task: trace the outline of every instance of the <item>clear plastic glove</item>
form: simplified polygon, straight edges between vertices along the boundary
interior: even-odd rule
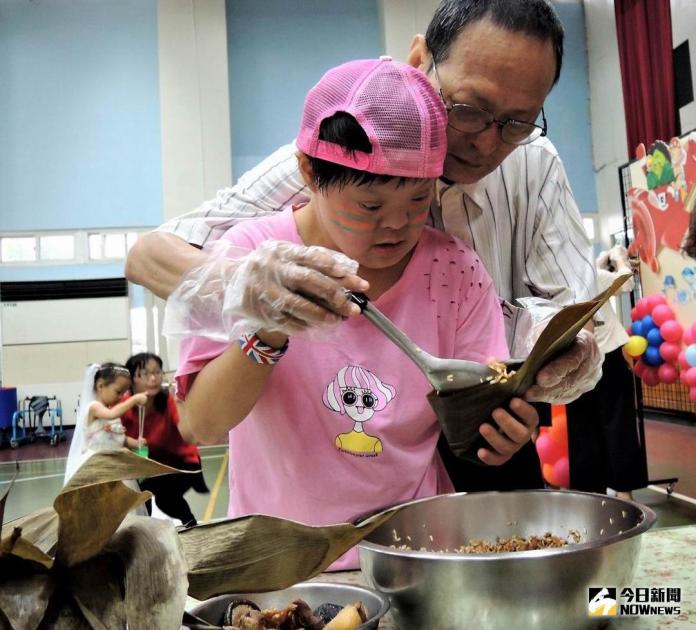
[[[601,377],[604,357],[598,346],[594,336],[589,330],[582,329],[578,334],[572,346],[564,353],[549,363],[537,373],[535,384],[528,389],[524,397],[528,401],[536,401],[557,404],[566,404],[575,400],[582,394],[593,389]]]
[[[167,300],[163,333],[172,337],[193,335],[206,337],[218,341],[232,341],[244,333],[263,329],[269,332],[280,332],[289,335],[304,331],[331,328],[348,316],[359,314],[359,307],[348,300],[345,290],[366,291],[370,284],[357,276],[358,263],[340,253],[318,246],[304,246],[282,241],[267,241],[251,252],[221,241],[214,246],[206,263],[189,272]]]
[[[596,267],[599,272],[609,272],[616,275],[612,277],[628,273],[634,273],[636,269],[639,265],[640,259],[630,259],[626,248],[620,245],[616,245],[609,250],[602,251],[596,259]],[[627,293],[632,291],[634,287],[634,279],[630,278],[619,288],[619,293]]]

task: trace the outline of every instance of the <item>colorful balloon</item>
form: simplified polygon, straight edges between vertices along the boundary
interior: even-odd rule
[[[568,488],[570,484],[569,473],[569,460],[567,456],[563,456],[557,460],[553,466],[554,470],[553,474],[558,486],[564,488]]]
[[[672,364],[676,364],[679,358],[681,347],[679,344],[666,341],[661,344],[659,348],[660,356],[667,362]]]
[[[632,335],[629,339],[624,346],[627,354],[632,357],[636,358],[642,355],[646,350],[648,346],[648,342],[646,338],[638,335]]]
[[[644,337],[643,332],[643,324],[641,320],[637,321],[635,321],[631,326],[631,331],[630,335],[640,336]]]
[[[659,328],[652,328],[648,333],[646,338],[649,345],[659,348],[659,347],[664,341],[660,333]]]
[[[542,466],[542,474],[546,482],[553,486],[558,486],[557,480],[556,480],[554,468],[553,464],[549,463],[544,463]]]
[[[645,385],[650,386],[655,386],[659,384],[659,376],[657,368],[655,367],[646,366],[641,379]]]
[[[636,304],[635,308],[638,316],[636,319],[641,319],[647,315],[651,312],[651,308],[650,308],[646,298],[641,298]]]
[[[669,320],[673,320],[675,317],[673,310],[666,304],[659,304],[655,306],[651,314],[655,323],[660,326],[665,322]]]
[[[549,431],[549,436],[563,448],[563,454],[567,455],[568,447],[568,437],[567,422],[565,416],[564,416],[553,421]]]
[[[660,333],[664,340],[673,343],[679,343],[681,340],[684,332],[680,323],[674,319],[670,319],[661,324],[660,329]]]
[[[696,367],[691,367],[683,373],[682,372],[681,381],[690,387],[696,387]]]
[[[638,378],[642,378],[642,376],[647,367],[645,363],[641,360],[640,359],[634,364],[633,369],[633,371],[636,376],[638,376]]]
[[[649,307],[651,311],[657,306],[661,304],[666,304],[666,297],[661,293],[656,293],[658,294],[653,294],[647,297],[647,302]]]
[[[660,365],[658,369],[658,376],[661,383],[667,384],[671,384],[676,382],[678,377],[678,372],[676,368],[669,363],[665,363]]]
[[[685,351],[685,355],[687,363],[692,367],[696,366],[696,343],[687,346]]]
[[[557,459],[565,454],[565,450],[562,445],[555,440],[547,433],[545,434],[540,434],[536,441],[536,448],[542,463],[548,463],[553,464]]]
[[[689,327],[684,330],[683,335],[683,340],[684,342],[687,346],[693,344],[696,339],[693,332],[692,327]]]
[[[642,326],[642,330],[643,336],[647,337],[647,333],[652,329],[656,327],[651,315],[647,315],[641,319]]]
[[[649,345],[645,352],[642,356],[643,361],[649,366],[657,366],[663,363],[663,359],[660,355],[659,350],[657,347]]]

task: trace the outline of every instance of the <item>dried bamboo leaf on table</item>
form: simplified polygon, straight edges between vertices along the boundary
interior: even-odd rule
[[[620,287],[632,274],[623,274],[611,286],[592,300],[566,306],[553,317],[537,340],[526,360],[516,369],[516,373],[505,382],[492,383],[486,382],[454,392],[429,392],[428,399],[440,422],[444,434],[451,449],[456,455],[479,462],[475,452],[479,446],[486,446],[478,431],[480,424],[488,421],[494,408],[506,405],[511,397],[524,393],[533,383],[538,371],[556,355],[566,349],[598,310]]]
[[[8,539],[13,536],[13,532],[17,529],[21,529],[21,540],[25,543],[29,543],[37,549],[37,555],[32,550],[27,550],[31,557],[27,556],[27,560],[38,561],[49,567],[48,558],[52,559],[58,539],[58,515],[52,507],[48,507],[11,521],[2,528],[0,548],[0,557]],[[43,561],[38,559],[43,557]]]
[[[69,567],[89,559],[100,552],[122,522],[126,514],[149,499],[152,493],[131,490],[120,481],[112,481],[84,487],[59,494],[54,503],[54,507],[60,519],[59,540],[56,552],[56,560]]]
[[[54,581],[51,575],[46,571],[36,571],[29,565],[14,558],[0,559],[0,609],[13,630],[33,630],[38,627],[45,614],[54,590]],[[2,618],[0,614],[0,628],[2,628]]]
[[[63,494],[85,486],[114,481],[131,480],[146,478],[167,474],[185,472],[137,455],[126,449],[97,452],[81,465],[58,495]]]
[[[311,526],[284,519],[261,515],[254,515],[202,525],[179,531],[185,557],[188,565],[189,595],[198,599],[205,599],[221,593],[238,592],[258,592],[278,590],[315,576],[394,514],[399,508],[391,508],[372,516],[357,525],[346,523],[320,527]]]
[[[125,603],[128,626],[131,630],[149,630],[153,628],[179,628],[186,601],[188,589],[187,567],[180,539],[174,526],[169,521],[129,515],[105,548],[105,552],[116,554],[123,563],[125,574]]]

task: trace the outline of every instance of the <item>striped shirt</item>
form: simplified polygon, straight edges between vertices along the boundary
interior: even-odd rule
[[[563,305],[590,299],[597,294],[593,252],[587,236],[562,163],[553,144],[544,137],[514,150],[497,169],[476,183],[467,185],[438,182],[436,197],[431,208],[431,223],[464,241],[477,252],[493,280],[497,292],[508,304],[503,305],[512,355],[521,356],[512,340],[517,339],[520,311],[510,305],[516,298],[539,297]],[[197,246],[218,238],[237,221],[266,215],[309,200],[309,192],[299,173],[294,143],[282,147],[241,177],[234,187],[221,190],[216,197],[195,210],[163,224],[159,230],[171,232]],[[528,322],[524,327],[525,335],[529,332]]]

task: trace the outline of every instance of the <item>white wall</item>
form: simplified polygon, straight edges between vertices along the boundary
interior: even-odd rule
[[[407,56],[412,38],[417,33],[424,34],[438,4],[438,0],[379,0],[378,6],[383,39],[383,46],[385,53],[400,61],[405,61]]]
[[[163,212],[165,220],[194,209],[205,200],[214,197],[217,190],[232,183],[225,5],[224,0],[158,0],[162,145]]]
[[[621,198],[617,168],[629,160],[627,142],[615,17],[613,0],[584,0],[585,18],[587,36],[588,66],[590,89],[590,112],[593,153],[593,165],[596,181],[599,217],[598,241],[603,248],[610,246],[610,235],[623,229]]]
[[[689,39],[689,48],[693,83],[696,90],[696,49],[696,2],[692,0],[671,0],[673,46],[676,47]],[[683,133],[696,129],[696,99],[680,109],[681,128]]]

